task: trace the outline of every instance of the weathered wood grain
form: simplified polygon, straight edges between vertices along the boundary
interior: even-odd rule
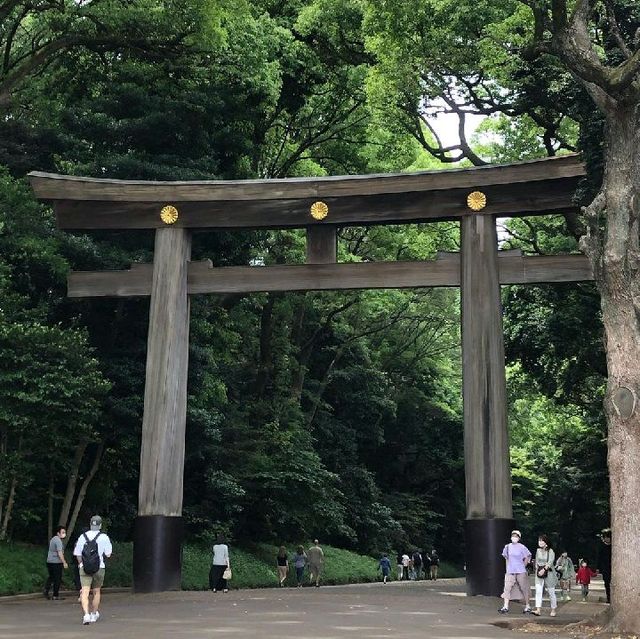
[[[227,229],[292,228],[339,225],[366,225],[438,221],[459,219],[470,213],[465,202],[470,189],[448,189],[450,190],[412,191],[404,193],[323,198],[329,208],[329,216],[318,223],[310,216],[311,199],[237,201],[179,202],[172,200],[158,202],[62,201],[53,203],[58,225],[62,230],[167,228],[159,215],[164,204],[175,204],[180,216],[173,226],[196,229]],[[487,207],[482,211],[483,215],[517,216],[538,215],[571,211],[577,208],[573,201],[578,178],[572,177],[542,181],[534,185],[518,183],[483,188],[488,200]]]
[[[28,174],[37,198],[45,200],[85,200],[137,202],[233,201],[323,198],[453,189],[472,189],[495,185],[503,185],[582,176],[585,170],[578,155],[571,155],[506,165],[498,165],[439,171],[394,174],[260,180],[171,182],[99,179],[35,172]]]
[[[508,432],[507,427],[505,366],[501,310],[497,235],[495,221],[489,217],[467,216],[461,223],[461,278],[464,439],[467,519],[512,519],[512,498]]]
[[[156,234],[151,293],[140,467],[138,516],[153,515],[180,516],[182,512],[189,332],[189,298],[187,292],[187,271],[191,248],[190,232],[183,229],[159,229]],[[136,274],[149,269],[139,267],[131,272]]]
[[[337,231],[335,226],[319,226],[309,226],[306,230],[306,262],[309,264],[329,264],[336,263],[337,259]]]
[[[190,263],[188,271],[188,293],[238,293],[298,290],[338,290],[368,288],[404,288],[438,286],[453,287],[460,285],[459,253],[451,253],[435,261],[415,262],[392,262],[251,267],[233,267],[211,268],[209,261]],[[540,256],[519,256],[507,251],[500,252],[499,269],[501,284],[523,284],[590,281],[593,276],[588,258],[582,255]],[[125,297],[150,295],[153,265],[141,264],[129,271],[72,272],[68,278],[68,297]]]

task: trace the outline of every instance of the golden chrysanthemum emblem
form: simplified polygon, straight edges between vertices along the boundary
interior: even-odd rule
[[[317,201],[310,206],[310,212],[312,217],[317,220],[321,220],[327,217],[329,211],[329,207],[326,203],[321,201]]]
[[[478,211],[484,209],[487,204],[487,197],[483,192],[479,191],[474,191],[468,195],[467,199],[467,203],[468,207],[474,211]]]
[[[167,205],[162,208],[160,214],[161,219],[164,223],[168,224],[172,224],[176,222],[179,216],[178,211],[176,207],[171,205]]]

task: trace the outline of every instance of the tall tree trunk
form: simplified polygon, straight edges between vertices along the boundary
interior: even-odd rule
[[[294,367],[291,385],[291,394],[294,399],[298,401],[300,400],[309,357],[302,350],[304,320],[306,313],[306,293],[303,293],[299,300],[299,304],[294,315],[292,324],[291,339],[297,354],[296,359],[297,363]]]
[[[0,461],[6,462],[6,457],[8,445],[7,441],[8,437],[7,428],[3,426],[0,430]],[[2,521],[2,517],[4,509],[5,489],[4,483],[0,483],[0,522]]]
[[[63,503],[58,521],[59,525],[67,526],[76,489],[80,468],[88,443],[85,439],[77,444],[74,454],[74,457],[67,481],[67,486]]]
[[[605,405],[608,428],[608,459],[611,495],[612,558],[612,606],[611,631],[640,633],[640,556],[635,548],[640,537],[640,512],[637,501],[640,490],[640,473],[637,468],[640,457],[640,257],[640,104],[619,104],[607,110],[604,182],[600,194],[586,211],[590,229],[584,245],[592,261],[600,293],[606,344],[608,375]]]
[[[89,484],[98,470],[104,449],[104,444],[100,443],[96,451],[94,461],[91,468],[83,481],[77,496],[76,501],[71,518],[67,527],[67,535],[66,539],[69,540],[76,524],[79,513],[84,501]]]
[[[271,342],[273,329],[273,312],[276,296],[270,292],[261,313],[260,348],[259,356],[260,360],[256,381],[256,396],[260,398],[264,397],[267,385],[271,376],[273,364],[272,357],[272,346]]]
[[[14,470],[8,495],[4,516],[0,530],[0,540],[6,539],[8,534],[8,528],[15,502],[15,498],[18,482],[18,478],[15,470]],[[20,457],[23,439],[21,434],[18,440],[17,453],[19,459]]]
[[[312,426],[316,416],[323,396],[331,380],[331,375],[335,367],[340,360],[346,347],[346,343],[339,346],[322,379],[318,390],[314,398],[307,422],[308,429]]]
[[[54,495],[54,480],[53,465],[50,465],[49,479],[48,498],[48,510],[47,527],[47,531],[48,539],[51,539],[53,535],[53,517]]]
[[[4,517],[0,531],[0,540],[3,540],[7,538],[8,528],[12,513],[15,501],[15,496],[17,485],[17,478],[15,475],[12,479],[8,496]]]

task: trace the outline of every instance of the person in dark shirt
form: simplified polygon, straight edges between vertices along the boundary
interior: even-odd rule
[[[62,540],[66,537],[66,528],[63,526],[58,526],[56,530],[56,534],[50,539],[47,560],[48,577],[44,589],[44,596],[49,599],[49,591],[53,586],[53,599],[56,600],[60,599],[59,595],[59,591],[62,580],[63,570],[68,568],[64,553],[64,548]]]
[[[412,555],[413,566],[415,574],[415,579],[420,581],[421,576],[423,560],[422,556],[419,550],[417,548]]]
[[[288,554],[285,547],[281,546],[277,555],[276,560],[278,572],[279,582],[279,586],[283,587],[287,577],[289,565],[288,560]]]
[[[599,547],[597,568],[602,576],[604,583],[607,603],[610,603],[611,566],[611,554],[612,550],[611,541],[611,533],[610,529],[603,530],[601,535],[602,543]]]
[[[430,578],[435,581],[438,576],[438,570],[440,559],[438,554],[434,548],[430,554]]]
[[[391,563],[389,559],[387,554],[384,554],[382,558],[380,559],[379,564],[379,568],[382,572],[383,578],[383,583],[386,584],[390,573],[391,567]]]

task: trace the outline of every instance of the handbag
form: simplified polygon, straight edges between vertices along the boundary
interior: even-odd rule
[[[231,580],[232,578],[232,572],[230,568],[231,567],[227,567],[223,573],[222,578],[226,580]]]
[[[540,565],[536,564],[536,573],[535,573],[538,578],[544,579],[548,576],[549,570],[546,564],[544,565]],[[546,558],[547,563],[549,559],[549,550],[547,549]]]

